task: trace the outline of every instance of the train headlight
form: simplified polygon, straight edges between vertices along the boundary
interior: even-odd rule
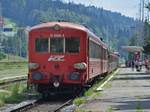
[[[74,67],[75,69],[84,70],[87,68],[87,64],[83,62],[79,63],[74,64]]]
[[[53,82],[54,87],[57,87],[55,88],[59,87],[60,83],[58,81],[54,81],[56,82]]]
[[[29,69],[37,69],[39,66],[39,64],[37,63],[29,63],[28,65]]]
[[[38,81],[43,79],[43,75],[39,72],[33,72],[32,74],[32,78],[33,80],[37,80]]]
[[[80,78],[80,73],[76,72],[73,72],[69,74],[69,79],[72,80],[79,80]]]

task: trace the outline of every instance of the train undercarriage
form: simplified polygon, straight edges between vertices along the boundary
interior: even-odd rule
[[[76,96],[80,94],[84,89],[84,87],[78,84],[75,85],[75,84],[70,85],[69,83],[69,85],[65,84],[60,85],[59,87],[55,87],[51,84],[37,84],[39,85],[34,85],[35,90],[39,92],[40,94],[41,92],[42,97],[45,98],[50,97],[48,96],[59,95],[68,94],[74,96]]]

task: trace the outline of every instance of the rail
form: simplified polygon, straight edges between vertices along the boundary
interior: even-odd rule
[[[31,109],[41,104],[38,102],[41,102],[41,99],[36,99],[38,100],[30,100],[24,101],[20,103],[17,105],[11,107],[3,111],[6,112],[19,112]],[[72,103],[72,100],[69,100],[67,101],[55,109],[53,112],[59,112],[60,110],[61,109],[66,106]]]
[[[4,64],[11,63],[28,63],[28,61],[0,61],[0,64]]]
[[[37,102],[38,104],[39,100],[30,100],[22,102],[15,106],[9,108],[3,111],[6,112],[20,112],[20,111],[29,109],[33,107],[34,105],[35,107]]]
[[[72,103],[73,99],[69,100],[61,105],[57,108],[53,111],[55,112],[59,112],[60,110],[61,109],[68,105]]]

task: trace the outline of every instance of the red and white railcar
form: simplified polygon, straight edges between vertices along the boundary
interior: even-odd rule
[[[76,24],[67,22],[48,22],[50,23],[45,23],[32,27],[29,33],[28,49],[29,51],[29,63],[28,84],[31,85],[36,85],[38,89],[38,91],[42,93],[53,92],[60,92],[68,90],[75,91],[79,90],[79,88],[83,87],[87,82],[101,74],[108,72],[108,50],[106,45],[96,36],[85,27],[81,25]]]
[[[108,71],[111,72],[119,67],[119,54],[114,52],[109,52],[109,57],[108,55],[109,59],[108,57],[109,64],[108,62],[109,65],[107,66],[109,67]]]

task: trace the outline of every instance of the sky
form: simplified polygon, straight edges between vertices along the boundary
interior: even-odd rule
[[[93,5],[97,7],[100,7],[105,9],[110,10],[114,12],[119,12],[124,15],[131,17],[138,18],[139,10],[139,4],[140,0],[63,0],[67,2],[70,1],[70,2],[73,1],[75,3],[79,3],[83,4],[87,6],[89,5]]]

